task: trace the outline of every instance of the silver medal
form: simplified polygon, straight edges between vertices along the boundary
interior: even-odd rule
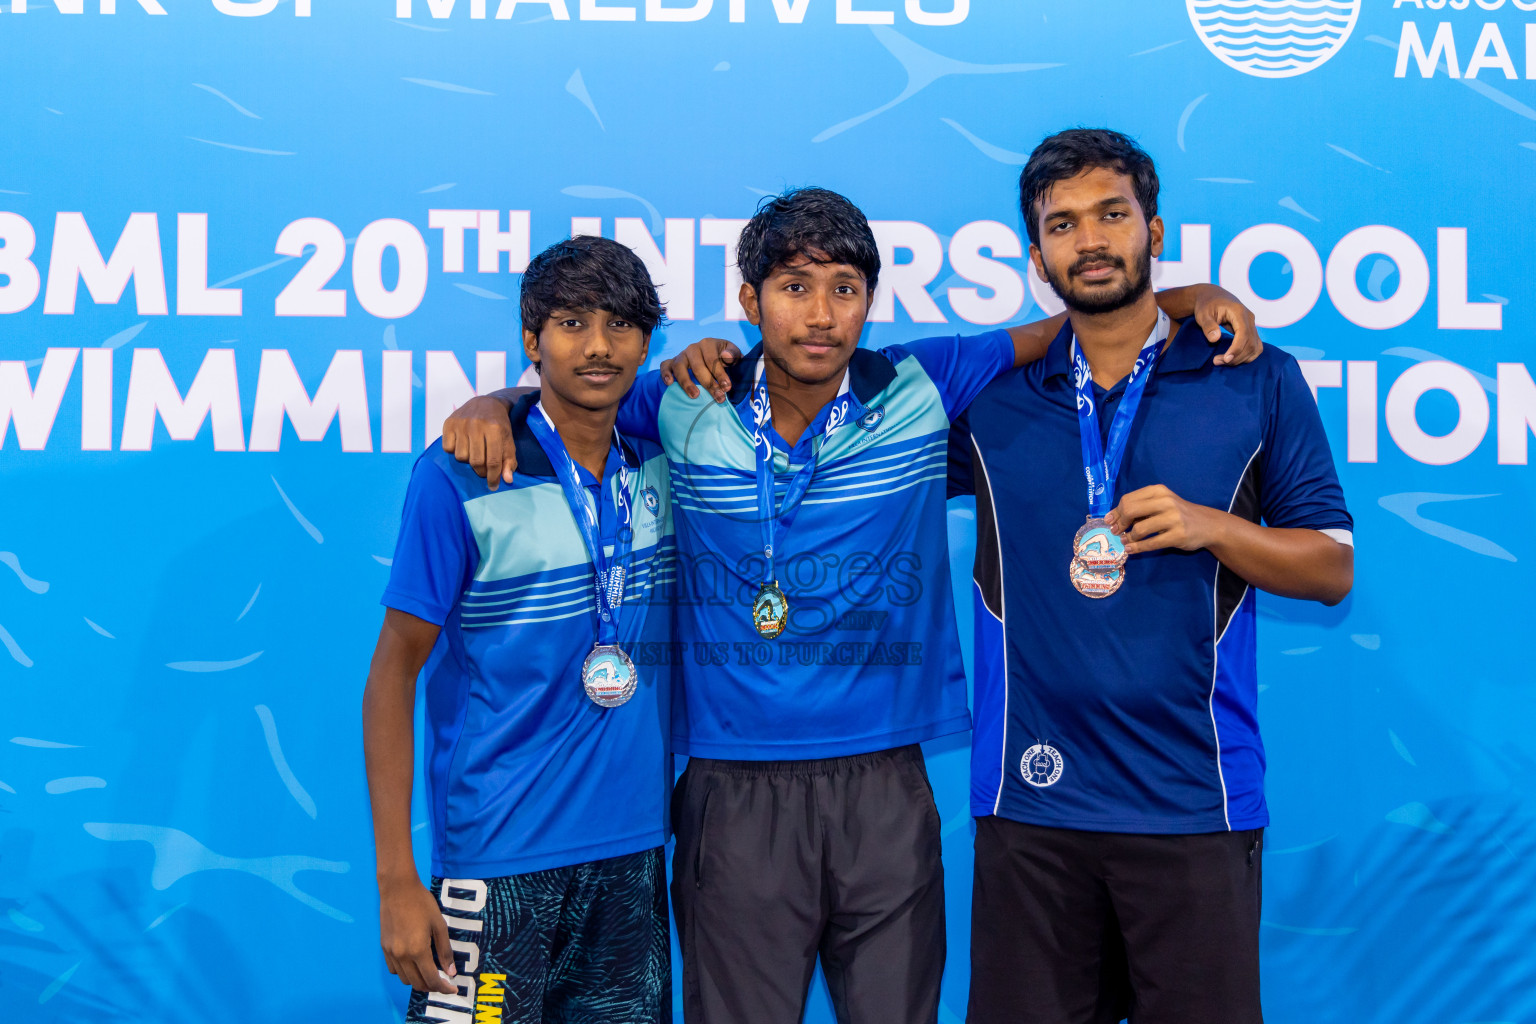
[[[583,688],[593,702],[605,708],[619,707],[630,700],[636,691],[638,683],[638,676],[634,665],[629,656],[617,645],[596,645],[584,661],[581,672]]]

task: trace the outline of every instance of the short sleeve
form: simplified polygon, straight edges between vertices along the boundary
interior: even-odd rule
[[[659,371],[649,371],[638,375],[630,390],[621,402],[617,419],[617,428],[624,436],[637,437],[660,443],[658,423],[660,405],[666,389]]]
[[[1353,520],[1348,512],[1318,408],[1297,362],[1287,357],[1281,367],[1266,420],[1260,462],[1260,508],[1264,522],[1271,527],[1341,531],[1349,536],[1335,538],[1352,543]]]
[[[478,559],[478,549],[457,491],[441,466],[431,459],[431,450],[416,463],[407,491],[389,581],[380,603],[441,626],[470,582]]]
[[[1005,329],[980,335],[931,338],[890,347],[885,350],[897,362],[906,355],[915,358],[939,391],[948,417],[952,422],[994,378],[1013,367],[1015,356],[1011,337]]]

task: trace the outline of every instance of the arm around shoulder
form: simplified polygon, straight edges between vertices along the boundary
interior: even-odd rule
[[[1217,285],[1203,283],[1166,289],[1157,293],[1158,306],[1171,318],[1179,321],[1193,316],[1210,343],[1217,344],[1223,340],[1222,327],[1232,332],[1233,340],[1227,351],[1214,357],[1216,365],[1240,365],[1256,359],[1263,351],[1254,315],[1236,296]]]
[[[620,403],[616,425],[622,435],[641,438],[654,442],[660,443],[659,415],[661,403],[667,390],[668,384],[663,370],[653,370],[639,373],[631,387]]]
[[[470,464],[477,474],[486,479],[490,490],[496,490],[501,482],[512,484],[516,461],[508,412],[520,397],[538,389],[515,386],[472,398],[453,412],[442,426],[442,449],[460,462]]]
[[[1068,318],[1067,313],[1061,313],[1047,319],[1009,328],[1008,332],[1014,346],[1014,366],[1022,366],[1043,358],[1051,343],[1060,332]]]

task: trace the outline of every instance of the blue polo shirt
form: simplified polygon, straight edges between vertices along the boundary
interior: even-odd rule
[[[434,875],[491,879],[643,851],[666,843],[672,767],[665,745],[671,686],[671,610],[675,557],[666,460],[655,444],[627,439],[599,482],[578,465],[589,502],[612,499],[621,458],[629,466],[634,539],[620,612],[620,642],[637,666],[640,685],[630,701],[616,708],[601,708],[586,696],[579,673],[599,631],[591,561],[550,460],[525,422],[538,394],[523,397],[510,413],[518,463],[512,484],[490,493],[482,479],[434,443],[416,462],[407,495],[384,604],[443,627],[423,672],[427,723],[425,770]]]
[[[1014,364],[1010,335],[1000,330],[972,338],[948,337],[853,353],[847,378],[853,406],[847,421],[822,439],[830,402],[794,446],[767,430],[775,452],[778,514],[792,474],[820,451],[814,479],[779,542],[774,572],[790,604],[788,627],[776,640],[759,637],[751,619],[752,601],[769,573],[762,549],[750,396],[762,346],[733,367],[733,388],[725,404],[662,385],[658,374],[641,376],[620,411],[621,431],[659,440],[671,465],[679,554],[678,636],[686,645],[673,730],[674,751],[699,756],[760,761],[824,758],[882,750],[968,729],[970,722],[948,570],[945,489],[947,436],[954,418],[989,381]]]
[[[1088,516],[1069,348],[1072,337],[1069,323],[1040,361],[1002,375],[971,404],[951,470],[957,485],[974,482],[978,519],[972,811],[1037,825],[1094,831],[1177,834],[1258,828],[1268,824],[1263,781],[1265,762],[1257,717],[1255,591],[1207,552],[1168,550],[1130,556],[1122,589],[1101,601],[1079,594],[1068,580],[1073,538]],[[1175,334],[1149,383],[1127,446],[1116,496],[1161,483],[1184,499],[1274,527],[1316,529],[1352,544],[1352,526],[1315,402],[1294,358],[1272,346],[1244,367],[1214,367],[1216,351],[1191,320]],[[1124,381],[1097,393],[1101,429],[1107,429],[1123,393]]]

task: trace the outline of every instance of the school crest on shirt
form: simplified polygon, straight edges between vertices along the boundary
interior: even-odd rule
[[[647,486],[641,491],[642,502],[645,509],[654,517],[659,516],[660,500],[659,495],[654,486]]]
[[[883,421],[885,414],[885,406],[881,405],[864,413],[856,422],[860,428],[867,432],[872,433],[877,430]]]
[[[1037,743],[1031,746],[1025,751],[1020,764],[1021,773],[1025,782],[1036,788],[1044,788],[1055,784],[1062,776],[1064,765],[1063,757],[1058,750],[1050,745]]]

